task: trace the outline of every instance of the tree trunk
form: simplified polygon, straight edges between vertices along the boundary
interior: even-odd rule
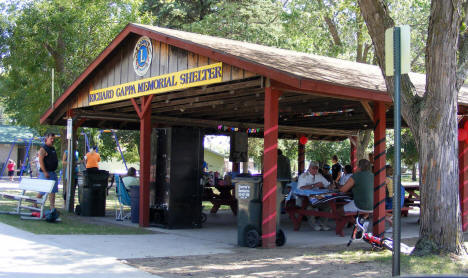
[[[357,152],[357,161],[361,160],[362,159],[368,159],[368,154],[366,154],[366,152],[369,142],[370,142],[371,130],[360,130],[358,133],[357,147],[356,145]]]
[[[416,181],[417,180],[416,173],[416,166],[414,163],[412,166],[412,181]]]
[[[426,59],[426,91],[422,99],[416,96],[413,85],[407,75],[403,75],[401,80],[402,100],[402,114],[414,135],[419,152],[420,170],[421,216],[420,236],[414,252],[419,255],[449,252],[458,254],[462,252],[463,235],[461,229],[461,221],[458,188],[458,178],[457,105],[456,72],[457,66],[457,43],[460,18],[460,1],[432,0],[431,15],[429,24]],[[394,23],[383,0],[359,0],[362,15],[365,19],[383,74],[385,69],[384,37],[385,29],[393,27]],[[385,77],[388,93],[394,98],[393,78]]]

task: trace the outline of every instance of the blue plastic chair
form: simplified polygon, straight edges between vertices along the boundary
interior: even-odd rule
[[[119,203],[119,208],[116,208],[116,220],[121,221],[125,219],[130,219],[131,212],[130,214],[130,212],[124,215],[124,206],[131,206],[131,200],[127,190],[124,185],[122,178],[117,174],[114,175],[114,180],[116,184],[116,192]]]

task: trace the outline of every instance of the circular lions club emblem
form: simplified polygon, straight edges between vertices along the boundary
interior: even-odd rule
[[[136,44],[133,55],[133,63],[134,69],[137,75],[142,76],[144,76],[147,72],[151,64],[152,58],[152,46],[151,41],[148,37],[144,36],[140,38]]]

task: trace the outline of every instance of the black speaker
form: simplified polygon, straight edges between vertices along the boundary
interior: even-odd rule
[[[201,226],[202,185],[200,183],[203,158],[203,134],[199,128],[189,127],[172,127],[170,128],[157,128],[152,131],[151,165],[150,210],[150,220],[154,225],[170,229],[177,228],[195,228]]]
[[[236,132],[231,134],[230,139],[230,152],[229,161],[237,163],[242,162],[247,162],[248,160],[248,137],[246,133],[245,133]]]

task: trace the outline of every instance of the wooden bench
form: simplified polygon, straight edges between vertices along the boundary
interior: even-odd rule
[[[344,216],[337,211],[337,206],[342,206],[342,202],[334,200],[331,200],[328,204],[331,210],[328,212],[324,211],[320,211],[310,210],[306,208],[310,205],[308,198],[303,196],[297,196],[302,199],[302,207],[297,207],[295,203],[295,199],[291,199],[290,201],[286,203],[286,213],[288,213],[290,219],[293,223],[293,226],[295,231],[299,230],[302,223],[304,217],[323,217],[334,220],[336,225],[335,232],[338,236],[344,237],[344,233],[343,229],[348,222],[354,223],[354,216],[358,214],[351,214],[346,213]]]
[[[55,182],[56,181],[50,180],[33,179],[27,178],[23,178],[19,185],[19,189],[22,190],[21,194],[15,194],[4,192],[0,192],[0,196],[4,198],[18,201],[16,209],[12,211],[0,211],[1,214],[15,214],[20,215],[22,220],[23,219],[42,220],[44,217],[44,207],[47,200],[48,195],[52,192]],[[36,196],[40,192],[46,193],[40,198],[32,197],[25,194],[29,192],[34,192]],[[39,217],[33,217],[31,211],[35,211],[40,212]],[[34,204],[31,206],[23,203],[26,202]],[[22,211],[27,209],[27,212]]]

